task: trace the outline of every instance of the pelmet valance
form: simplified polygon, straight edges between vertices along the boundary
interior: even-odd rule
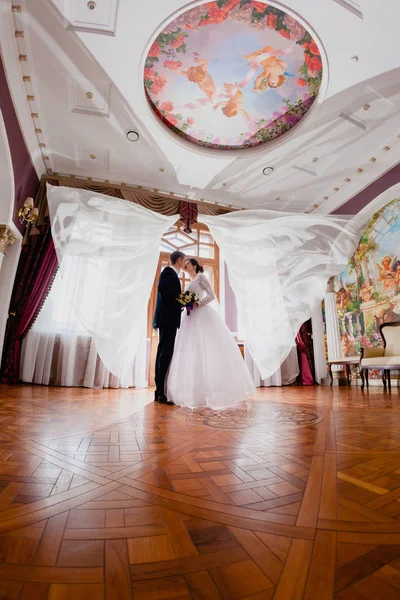
[[[230,208],[204,202],[198,202],[186,200],[165,194],[139,188],[128,188],[124,186],[109,185],[89,182],[78,179],[56,176],[52,177],[44,176],[41,181],[34,205],[39,209],[39,215],[35,225],[28,225],[25,234],[23,244],[27,244],[28,236],[40,234],[42,226],[49,214],[47,200],[46,183],[56,186],[61,186],[86,190],[129,201],[161,214],[168,216],[179,214],[187,232],[190,232],[190,226],[198,220],[198,215],[219,215],[231,212]]]

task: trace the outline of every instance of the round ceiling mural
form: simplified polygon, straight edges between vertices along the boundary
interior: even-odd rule
[[[306,115],[316,98],[322,79],[322,63],[319,49],[309,32],[292,16],[267,3],[253,0],[219,0],[191,8],[170,22],[155,39],[147,55],[144,73],[144,85],[150,105],[161,120],[176,133],[195,144],[216,149],[238,150],[255,147],[269,142],[291,129]]]

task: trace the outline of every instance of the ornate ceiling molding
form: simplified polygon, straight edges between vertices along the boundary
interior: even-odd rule
[[[352,0],[332,0],[344,8],[358,17],[362,19],[363,19],[363,14],[359,7],[360,5],[356,2]]]
[[[64,16],[66,20],[66,29],[78,32],[86,32],[114,36],[116,32],[117,19],[119,4],[119,0],[104,0],[96,2],[86,2],[86,0],[79,2],[75,0],[64,0]]]

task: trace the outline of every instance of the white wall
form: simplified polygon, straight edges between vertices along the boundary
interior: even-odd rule
[[[31,116],[30,106],[27,100],[27,96],[25,86],[23,82],[18,49],[16,42],[15,31],[15,27],[11,10],[11,4],[22,4],[19,2],[15,3],[10,0],[0,0],[0,51],[8,83],[9,89],[18,118],[23,136],[34,167],[39,177],[44,173],[44,166],[40,149]]]
[[[8,247],[0,268],[0,363],[1,361],[5,332],[7,321],[10,300],[21,249],[22,236],[13,224],[9,223],[8,225],[16,237],[16,241],[13,246]]]
[[[8,226],[14,234],[16,238],[14,245],[7,248],[4,257],[1,253],[0,274],[0,362],[1,359],[10,300],[21,248],[22,235],[19,232],[12,221],[14,202],[14,176],[10,151],[6,132],[2,115],[0,110],[0,180],[1,184],[0,205],[0,224]]]

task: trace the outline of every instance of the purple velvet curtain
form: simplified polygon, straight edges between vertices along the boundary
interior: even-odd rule
[[[23,245],[14,284],[4,342],[3,356],[0,373],[0,381],[7,383],[16,383],[19,378],[20,358],[22,339],[28,332],[40,310],[48,294],[57,271],[58,265],[56,254],[52,238],[49,217],[45,215],[47,208],[45,181],[38,190],[36,205],[40,211],[37,225],[31,229],[31,235],[26,236],[26,243]]]
[[[301,327],[296,337],[296,344],[298,349],[300,373],[298,379],[300,384],[305,385],[314,385],[315,382],[313,374],[313,353],[311,343],[311,337],[306,322]]]

